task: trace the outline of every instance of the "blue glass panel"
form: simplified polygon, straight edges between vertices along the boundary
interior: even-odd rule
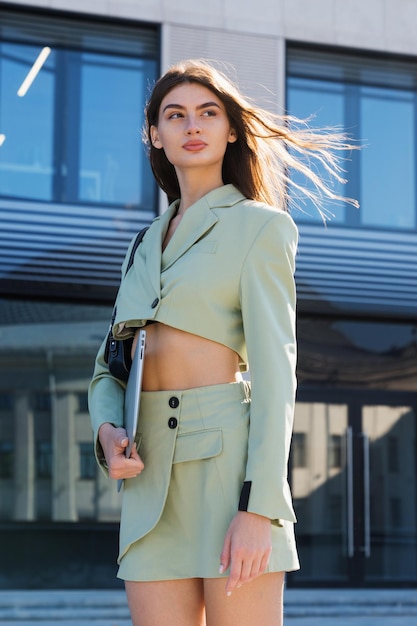
[[[411,92],[373,87],[364,87],[361,91],[361,133],[366,144],[361,155],[361,208],[362,224],[370,226],[380,226],[398,228],[416,228],[415,216],[416,192],[415,182],[416,162],[415,145],[416,139],[414,94]]]
[[[309,120],[309,126],[319,128],[330,127],[340,129],[344,127],[344,115],[345,99],[344,86],[338,83],[300,78],[290,77],[287,82],[287,109],[289,114],[303,120]],[[303,201],[301,195],[296,191],[292,191],[292,197],[299,208],[293,211],[294,218],[298,221],[305,221],[316,222],[322,219],[313,203],[308,200]],[[331,217],[332,223],[339,223],[345,221],[345,205],[324,202],[324,209]],[[324,168],[318,164],[314,166],[315,172],[323,179],[328,182],[334,192],[343,195],[345,191],[342,184],[332,182]],[[291,177],[296,184],[312,189],[312,183],[305,180],[303,176],[297,173],[291,172]]]
[[[70,292],[93,298],[100,292],[102,297],[112,299],[120,277],[120,263],[132,236],[155,216],[157,192],[141,137],[147,86],[156,78],[157,62],[153,59],[139,59],[112,52],[112,40],[110,36],[107,54],[60,47],[53,50],[26,94],[19,98],[17,91],[43,48],[36,46],[3,42],[0,46],[0,223],[0,280],[3,293],[31,293],[69,296]],[[97,290],[95,295],[89,286]]]
[[[6,137],[0,149],[0,194],[8,197],[27,198],[38,200],[52,200],[53,174],[54,82],[54,52],[51,53],[24,97],[17,96],[18,90],[41,51],[42,47],[2,43],[0,47],[0,133]]]
[[[146,80],[143,61],[105,55],[97,55],[84,53],[82,57],[80,105],[80,156],[79,179],[79,200],[110,203],[129,206],[143,204],[141,171],[145,157],[145,153],[141,138]]]

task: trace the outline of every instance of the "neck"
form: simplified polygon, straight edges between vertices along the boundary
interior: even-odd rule
[[[216,172],[215,175],[210,176],[210,173],[206,173],[202,174],[201,172],[189,172],[185,173],[177,172],[181,194],[181,200],[177,211],[177,215],[183,214],[189,207],[200,199],[209,192],[222,186],[223,184],[221,173]]]

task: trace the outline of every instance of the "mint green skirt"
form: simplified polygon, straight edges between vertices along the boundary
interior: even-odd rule
[[[139,452],[146,467],[136,479],[125,480],[120,531],[119,578],[131,581],[150,581],[192,578],[219,578],[220,555],[227,529],[238,508],[240,493],[245,477],[250,409],[250,385],[246,381],[179,391],[142,392],[139,425],[141,440]],[[271,523],[272,551],[267,572],[297,570],[299,566],[292,522],[281,520],[280,525]]]

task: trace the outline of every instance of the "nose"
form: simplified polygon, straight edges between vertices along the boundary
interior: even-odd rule
[[[186,131],[188,135],[198,134],[201,133],[201,128],[195,116],[189,116],[187,122],[187,124]]]

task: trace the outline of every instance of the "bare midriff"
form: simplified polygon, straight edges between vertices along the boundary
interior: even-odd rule
[[[145,327],[146,333],[145,360],[142,387],[144,391],[154,391],[187,389],[211,385],[235,382],[242,380],[239,368],[239,358],[236,352],[221,344],[181,330],[159,323],[152,323]],[[135,351],[138,335],[137,331],[132,349],[132,355]]]

